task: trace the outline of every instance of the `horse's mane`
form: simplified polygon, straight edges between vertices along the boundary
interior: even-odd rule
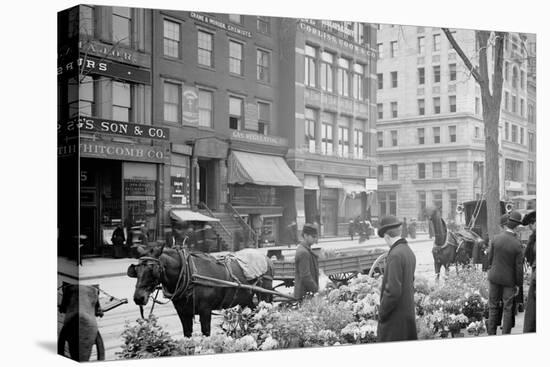
[[[447,235],[447,228],[445,222],[442,218],[439,210],[435,210],[430,217],[434,228],[435,246],[442,246],[445,244]]]

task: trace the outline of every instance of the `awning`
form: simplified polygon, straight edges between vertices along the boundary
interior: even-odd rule
[[[236,151],[232,151],[229,158],[228,181],[229,184],[243,184],[248,183],[266,186],[281,186],[302,187],[303,185],[290,169],[282,157],[245,152]]]
[[[209,217],[198,212],[196,212],[189,210],[185,210],[181,209],[179,210],[172,210],[170,213],[170,217],[176,220],[183,221],[181,222],[189,221],[212,222],[219,222],[219,219],[211,217]]]
[[[311,190],[319,190],[318,178],[317,176],[305,175],[304,178],[304,189]]]

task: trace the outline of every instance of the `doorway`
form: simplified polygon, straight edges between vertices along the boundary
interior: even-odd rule
[[[216,183],[219,182],[219,173],[217,169],[218,160],[198,160],[199,166],[199,202],[205,203],[210,209],[214,210],[218,209],[219,204],[217,187]]]

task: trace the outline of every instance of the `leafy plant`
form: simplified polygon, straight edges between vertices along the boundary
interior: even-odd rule
[[[116,353],[120,358],[127,359],[137,359],[154,357],[167,356],[179,354],[179,347],[177,342],[158,324],[158,319],[153,315],[146,319],[137,319],[134,325],[126,323],[122,336],[124,343],[122,347],[122,352]]]

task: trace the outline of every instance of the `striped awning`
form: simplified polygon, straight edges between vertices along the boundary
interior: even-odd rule
[[[237,151],[232,151],[229,158],[228,179],[228,184],[244,184],[248,183],[265,186],[277,186],[304,187],[300,181],[291,170],[283,158],[278,156],[260,154]]]

